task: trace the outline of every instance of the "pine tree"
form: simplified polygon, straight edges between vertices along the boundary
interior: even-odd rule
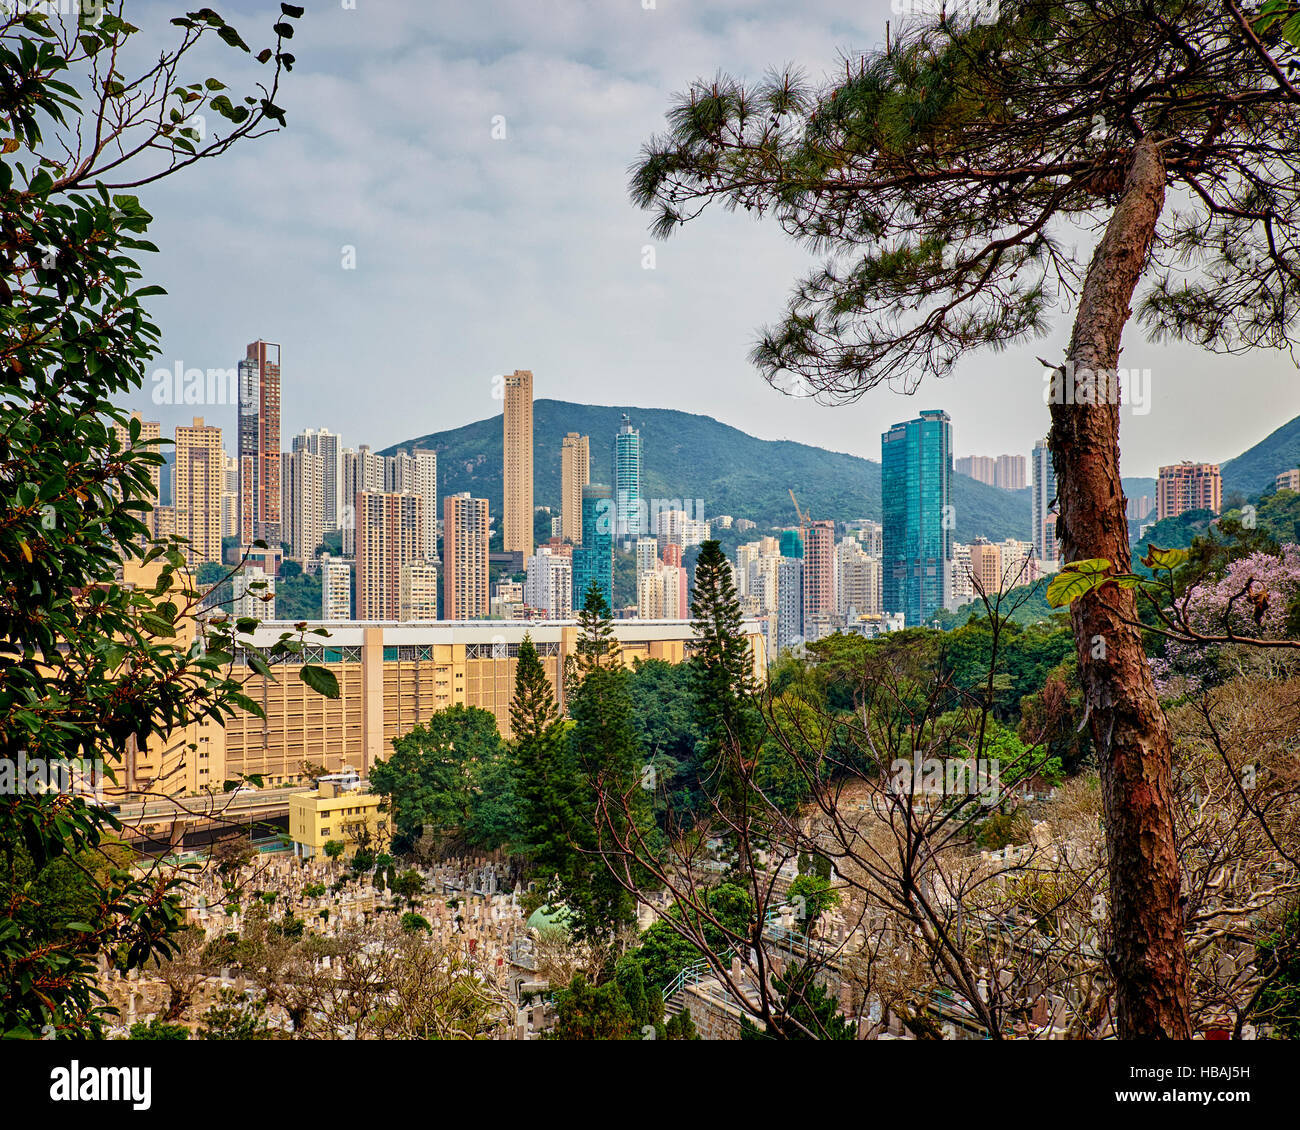
[[[514,742],[517,750],[525,743],[541,737],[551,730],[558,719],[553,689],[530,635],[526,633],[520,645],[516,668],[515,689],[510,708],[510,715]]]
[[[521,846],[547,879],[565,868],[571,850],[568,828],[574,823],[572,809],[574,797],[581,785],[562,738],[562,727],[554,702],[554,693],[530,636],[526,635],[520,647],[510,713],[513,735],[514,790],[522,808]]]
[[[583,607],[579,613],[579,638],[577,644],[577,670],[580,677],[595,667],[608,667],[619,662],[619,649],[613,630],[610,610],[599,584],[593,580],[586,593]]]
[[[718,794],[734,807],[742,798],[748,772],[753,768],[763,733],[751,649],[742,631],[742,617],[730,566],[717,540],[704,541],[696,566],[691,608],[696,636],[691,665],[692,681],[698,725],[703,736],[705,772],[715,777]]]

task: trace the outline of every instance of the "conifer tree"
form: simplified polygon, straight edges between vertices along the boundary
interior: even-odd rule
[[[706,772],[716,777],[717,792],[733,806],[741,800],[740,792],[758,754],[762,728],[751,648],[743,633],[741,612],[730,566],[717,540],[704,541],[696,564],[691,608],[696,636],[691,668],[697,723],[703,737]]]
[[[571,851],[569,829],[574,823],[573,802],[581,785],[562,737],[562,726],[555,706],[553,690],[530,636],[526,635],[520,646],[510,713],[513,735],[514,790],[521,803],[522,823],[519,833],[533,864],[548,876],[563,871]]]
[[[577,644],[579,679],[570,691],[568,708],[573,724],[567,736],[570,755],[584,782],[576,832],[578,850],[565,881],[566,899],[576,915],[575,933],[594,941],[608,941],[616,928],[633,920],[634,902],[602,856],[607,852],[618,854],[618,845],[634,826],[644,830],[651,822],[646,792],[639,787],[644,755],[634,724],[628,670],[622,665],[606,602],[595,583],[589,589],[580,622],[580,636]]]
[[[579,636],[576,649],[577,655],[577,669],[579,677],[595,667],[606,667],[618,663],[619,649],[613,630],[610,610],[599,584],[593,580],[585,594],[583,607],[578,614]]]

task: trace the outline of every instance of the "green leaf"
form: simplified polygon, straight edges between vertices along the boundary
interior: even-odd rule
[[[238,47],[248,53],[250,50],[234,28],[227,25],[218,28],[218,35],[224,42],[231,46]]]
[[[1163,549],[1153,546],[1148,546],[1147,554],[1140,560],[1146,568],[1172,570],[1186,561],[1188,555],[1186,549]]]
[[[1111,562],[1106,559],[1086,559],[1067,564],[1053,578],[1047,587],[1046,598],[1051,607],[1064,607],[1097,588],[1110,579]]]
[[[327,698],[337,699],[341,696],[336,676],[326,668],[316,665],[304,665],[299,670],[299,678],[315,691]]]

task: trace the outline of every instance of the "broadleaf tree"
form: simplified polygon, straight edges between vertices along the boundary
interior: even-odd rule
[[[234,630],[213,630],[204,646],[183,643],[182,627],[201,603],[179,540],[151,546],[145,517],[153,502],[151,474],[164,459],[117,404],[139,388],[160,340],[145,303],[163,291],[147,283],[142,261],[157,248],[146,239],[151,219],[137,191],[285,123],[274,98],[294,57],[282,48],[303,9],[284,4],[273,44],[254,57],[238,33],[212,9],[176,17],[173,42],[131,75],[124,70],[139,29],[126,21],[123,1],[111,6],[9,4],[0,14],[0,641],[0,762],[39,758],[120,762],[127,749],[202,718],[224,719],[237,710],[261,711],[231,676]],[[177,879],[111,863],[116,818],[77,794],[17,788],[0,797],[0,1033],[12,1037],[99,1035],[109,1009],[95,982],[95,956],[107,953],[119,968],[137,968],[172,951],[182,918]],[[185,80],[217,38],[229,45],[236,65],[256,72],[241,100],[218,78]],[[85,898],[67,913],[38,894],[53,865],[80,871]],[[125,564],[149,565],[153,584],[127,581]],[[284,657],[302,645],[283,639],[275,653]],[[98,854],[109,866],[89,866],[88,853]]]

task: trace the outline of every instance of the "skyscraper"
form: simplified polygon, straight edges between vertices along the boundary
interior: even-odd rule
[[[295,440],[295,450],[282,454],[281,467],[283,540],[289,544],[289,556],[305,566],[314,560],[317,548],[321,545],[327,527],[326,516],[327,485],[323,457]]]
[[[423,500],[425,540],[424,556],[431,559],[437,557],[437,455],[433,450],[417,449],[413,453],[401,452],[383,459],[385,489],[390,491],[418,493]]]
[[[1031,459],[1032,490],[1031,494],[1032,520],[1031,538],[1035,557],[1049,565],[1057,560],[1059,554],[1055,533],[1056,495],[1057,491],[1056,477],[1047,438],[1034,443]]]
[[[356,619],[361,620],[395,620],[400,618],[401,572],[403,565],[423,561],[423,509],[421,496],[409,493],[363,491],[357,495],[356,512]]]
[[[246,358],[239,362],[238,452],[241,475],[241,511],[250,516],[252,539],[261,539],[274,546],[281,542],[280,435],[280,374],[281,352],[280,345],[259,340],[247,346]]]
[[[834,522],[827,520],[809,522],[803,529],[804,551],[802,576],[803,594],[803,620],[805,635],[812,637],[812,625],[819,617],[825,623],[827,618],[837,614],[837,596],[835,588]]]
[[[505,552],[522,554],[524,559],[532,554],[534,510],[533,497],[533,374],[526,370],[518,370],[504,377],[504,414],[503,545]]]
[[[562,442],[562,483],[561,536],[575,544],[581,544],[582,518],[582,488],[590,482],[589,449],[589,438],[574,432],[566,434]]]
[[[893,425],[882,437],[883,554],[882,567],[882,602],[886,612],[903,613],[906,626],[917,626],[948,602],[950,592],[954,512],[951,503],[953,465],[951,419],[945,411],[923,411],[917,419]]]
[[[184,549],[190,565],[222,561],[221,506],[225,463],[220,428],[206,425],[202,417],[195,417],[191,427],[177,426],[175,432],[175,460],[173,474],[173,503],[177,534],[188,539],[190,544]]]
[[[340,509],[343,504],[342,491],[342,453],[339,436],[323,428],[318,430],[309,428],[292,439],[292,451],[305,449],[320,457],[319,470],[323,528],[329,531],[338,530],[340,523]],[[285,522],[290,520],[286,515]]]
[[[573,550],[573,605],[576,610],[584,607],[588,590],[593,581],[597,583],[609,608],[613,610],[613,532],[616,521],[616,513],[611,488],[603,484],[589,484],[582,489],[582,544]]]
[[[223,463],[221,532],[223,537],[240,537],[239,514],[239,462],[237,458],[228,455],[223,451]]]
[[[445,498],[443,550],[444,619],[463,620],[485,618],[490,614],[488,584],[489,513],[487,500],[472,498],[467,491]]]
[[[383,458],[372,451],[368,445],[362,443],[357,450],[345,449],[342,455],[342,469],[341,474],[343,486],[340,508],[340,524],[342,531],[342,549],[345,557],[355,557],[357,495],[362,492],[381,493],[385,491],[385,466]]]
[[[634,538],[643,532],[641,525],[641,452],[639,431],[631,425],[629,416],[625,413],[622,417],[622,423],[615,438],[613,471],[614,497],[617,506],[616,527],[617,537]]]

